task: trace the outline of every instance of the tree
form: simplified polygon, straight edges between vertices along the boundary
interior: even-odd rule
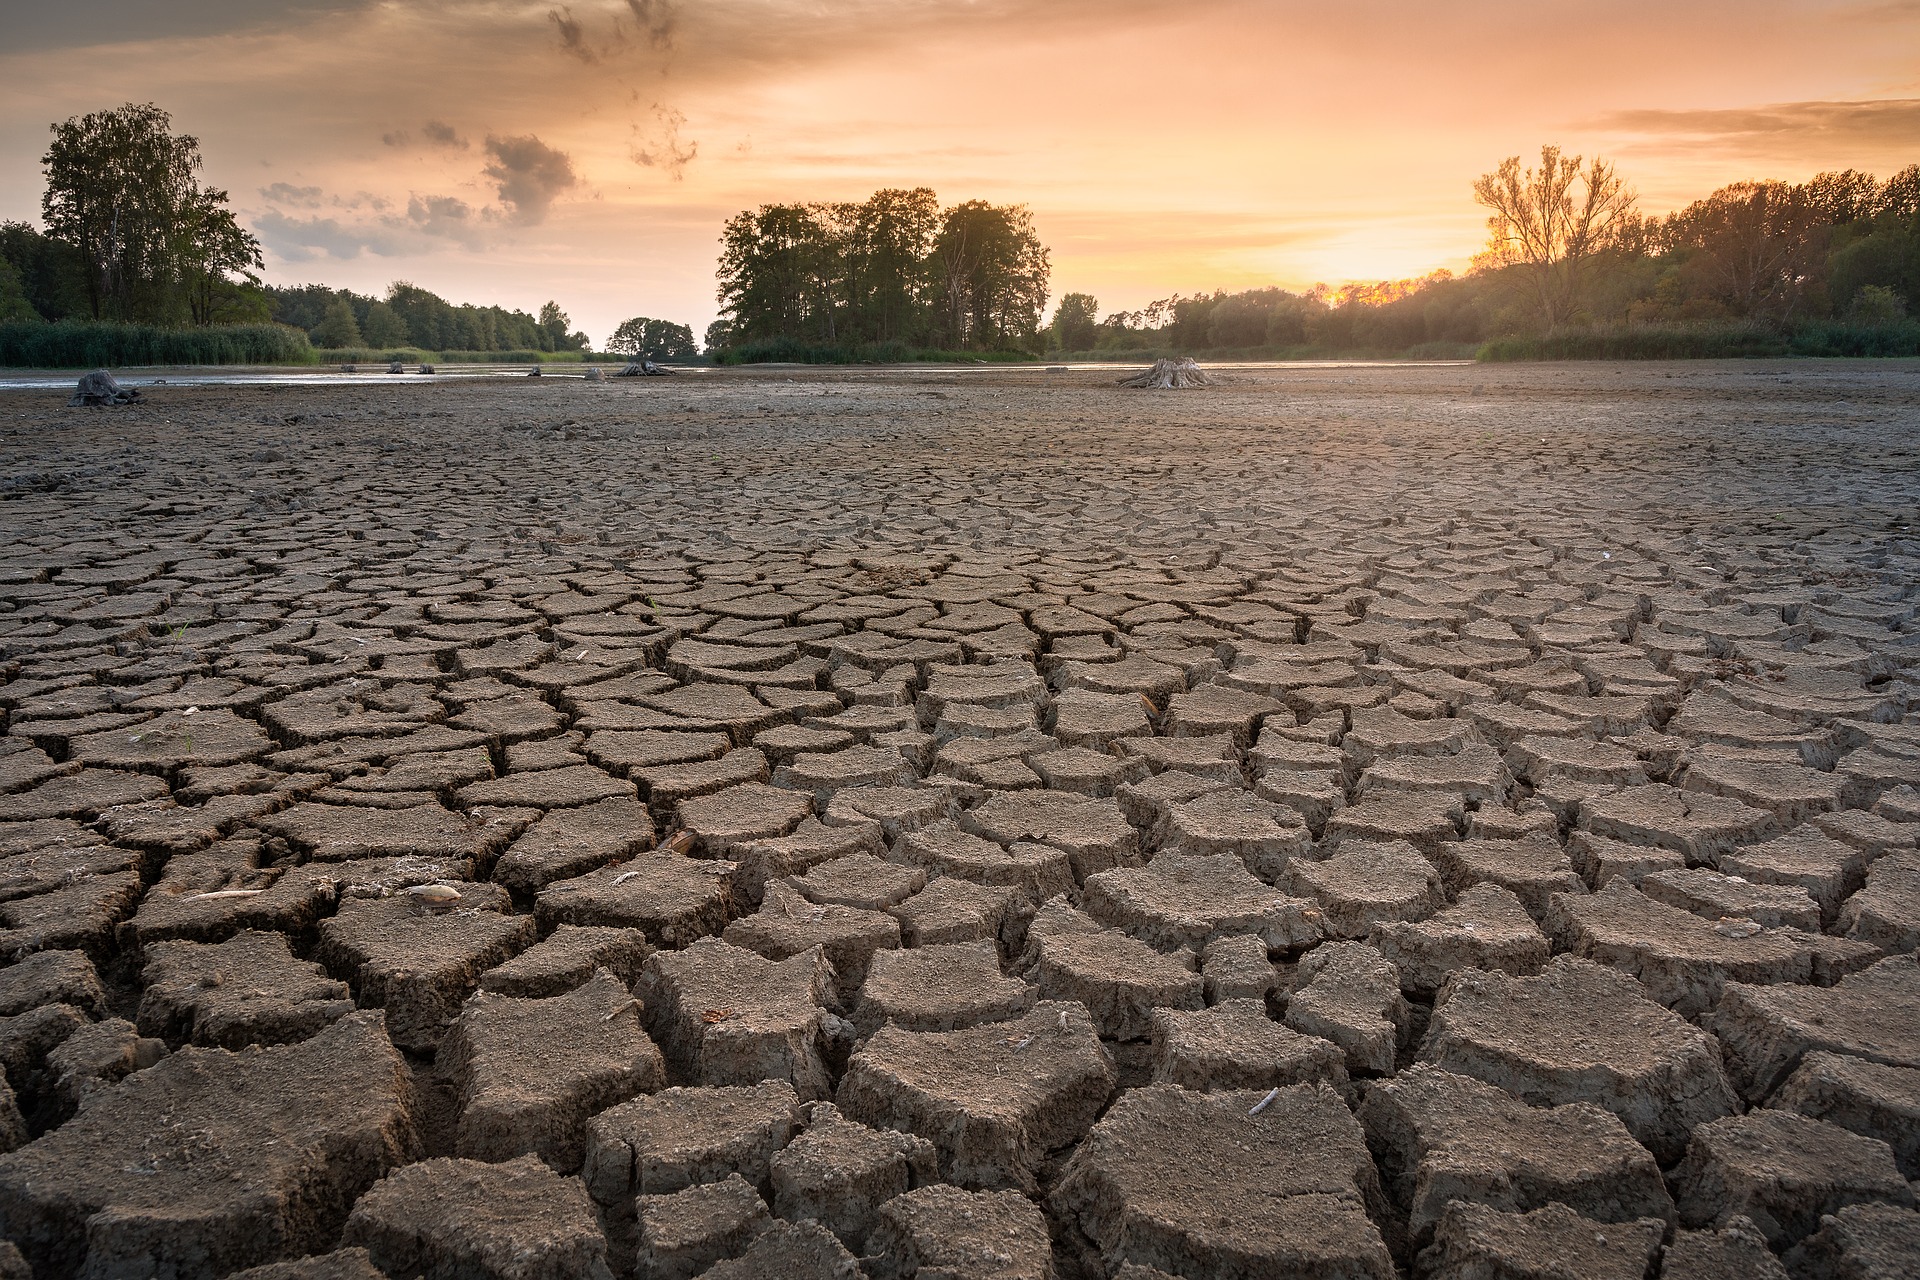
[[[729,348],[732,343],[731,328],[727,320],[723,318],[712,321],[704,332],[704,345],[706,354],[714,355]]]
[[[1632,212],[1636,197],[1607,161],[1597,158],[1583,171],[1581,157],[1563,157],[1557,147],[1543,145],[1539,169],[1522,169],[1519,156],[1509,157],[1495,170],[1474,181],[1474,199],[1490,210],[1487,265],[1518,267],[1528,283],[1546,329],[1550,332],[1573,316],[1584,276],[1594,257],[1607,248]]]
[[[635,317],[624,322],[617,328],[605,349],[611,353],[655,360],[680,359],[697,356],[699,352],[690,327],[663,320]]]
[[[328,303],[320,323],[310,334],[312,342],[318,347],[336,349],[361,348],[363,340],[348,299],[341,295]]]
[[[1098,336],[1098,301],[1090,294],[1074,292],[1064,295],[1057,306],[1049,326],[1051,345],[1063,351],[1087,351],[1093,349]]]
[[[1666,238],[1669,245],[1690,251],[1681,271],[1700,291],[1739,315],[1765,315],[1783,321],[1798,312],[1812,289],[1824,284],[1829,223],[1806,189],[1775,181],[1735,183],[1669,217]]]
[[[387,302],[373,299],[367,307],[367,317],[361,331],[367,344],[372,347],[385,349],[406,346],[409,340],[407,325]]]
[[[210,188],[195,190],[177,216],[172,245],[172,256],[193,323],[203,326],[234,317],[249,286],[257,294],[261,278],[250,269],[264,266],[259,241],[239,225],[230,209],[226,209],[227,192]],[[230,278],[234,273],[242,276],[239,285]]]
[[[1800,197],[1817,218],[1830,225],[1842,225],[1873,216],[1880,199],[1880,189],[1873,175],[1850,169],[1842,171],[1830,171],[1817,174],[1804,185]]]
[[[1040,244],[1026,206],[994,206],[983,201],[969,201],[947,210],[935,245],[937,341],[962,349],[1027,349],[1036,345],[1040,316],[1046,300],[1049,265],[1047,250]]]
[[[0,322],[15,321],[39,321],[43,319],[27,299],[19,272],[10,261],[0,257]]]
[[[87,306],[93,318],[212,323],[224,302],[244,296],[244,286],[258,284],[247,269],[261,264],[259,245],[226,208],[228,193],[196,184],[201,162],[196,138],[172,134],[170,115],[149,102],[73,118],[52,127],[53,141],[42,160],[47,184],[41,207],[48,235],[73,246],[84,263]]]

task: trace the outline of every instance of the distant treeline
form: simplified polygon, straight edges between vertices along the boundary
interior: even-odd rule
[[[394,282],[384,299],[320,285],[264,287],[273,320],[305,331],[315,347],[330,349],[402,349],[499,353],[519,351],[564,352],[588,350],[590,343],[585,333],[570,332],[571,320],[554,302],[547,302],[537,317],[523,311],[453,303],[407,282]]]
[[[1443,271],[1415,279],[1292,292],[1276,288],[1167,297],[1139,311],[1100,315],[1096,299],[1081,292],[1062,297],[1046,332],[1049,348],[1082,354],[1166,350],[1288,355],[1324,353],[1453,354],[1480,349],[1487,358],[1615,357],[1765,354],[1920,355],[1920,326],[1907,321],[1909,306],[1920,294],[1920,166],[1909,166],[1883,183],[1857,171],[1827,172],[1799,185],[1773,181],[1736,183],[1663,218],[1638,214],[1631,192],[1601,160],[1586,167],[1548,148],[1538,169],[1521,169],[1516,157],[1475,184],[1476,199],[1489,208],[1490,243],[1466,276]]]
[[[794,358],[794,353],[825,352],[832,358],[858,357],[863,350],[935,348],[958,352],[1038,351],[1042,313],[1047,297],[1049,263],[1026,208],[971,201],[942,209],[933,190],[881,190],[864,202],[765,205],[739,214],[726,223],[718,272],[722,318],[707,330],[707,349],[721,358]]]

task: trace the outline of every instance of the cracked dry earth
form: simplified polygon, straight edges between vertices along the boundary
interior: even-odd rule
[[[65,411],[48,391],[0,395],[0,1262],[2,1277],[538,1278],[1391,1277],[1894,1277],[1920,1273],[1920,685],[1915,685],[1919,367],[1867,364],[1288,369],[1184,394],[1121,391],[1101,372],[725,373],[658,381],[163,388],[123,411]]]

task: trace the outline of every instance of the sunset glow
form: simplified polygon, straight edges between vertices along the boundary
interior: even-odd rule
[[[1468,183],[1503,158],[1550,142],[1615,159],[1649,211],[1664,212],[1729,181],[1852,166],[1884,174],[1914,160],[1920,125],[1920,5],[1864,2],[1387,4],[965,0],[578,0],[570,6],[502,0],[209,0],[165,6],[93,0],[14,16],[0,73],[0,218],[37,218],[48,124],[128,100],[157,102],[202,143],[208,174],[266,246],[269,282],[314,281],[375,292],[406,278],[450,297],[531,309],[553,297],[597,340],[633,313],[673,317],[699,330],[714,316],[713,271],[721,222],[759,202],[861,198],[878,187],[931,185],[944,198],[1028,203],[1053,259],[1052,293],[1091,292],[1106,310],[1137,307],[1172,292],[1401,277],[1465,265],[1484,235]]]

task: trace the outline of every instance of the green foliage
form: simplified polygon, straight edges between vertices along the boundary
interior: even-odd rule
[[[1089,293],[1067,293],[1062,297],[1048,326],[1048,346],[1056,350],[1082,350],[1092,348],[1098,336],[1098,300]]]
[[[718,275],[725,328],[708,332],[710,351],[780,339],[810,347],[855,350],[882,343],[974,350],[1036,350],[1041,313],[1046,298],[1047,258],[1024,207],[969,202],[941,212],[934,192],[923,189],[878,191],[864,203],[769,205],[737,214],[725,226]]]
[[[27,223],[11,221],[0,224],[0,256],[14,268],[20,279],[25,298],[40,317],[55,320],[89,314],[86,296],[86,264],[74,247],[44,235]]]
[[[690,327],[663,320],[635,317],[623,322],[608,341],[606,349],[610,353],[653,360],[684,359],[700,354]]]
[[[405,323],[387,302],[375,300],[367,306],[365,322],[359,324],[364,340],[371,345],[382,347],[406,344],[410,336]]]
[[[306,330],[319,347],[347,349],[413,348],[424,351],[462,351],[503,355],[520,352],[584,351],[589,344],[584,334],[566,334],[566,317],[554,306],[556,325],[544,330],[538,318],[523,311],[450,303],[436,294],[401,280],[390,287],[385,300],[321,285],[269,286],[265,291],[274,321]],[[353,317],[357,334],[350,342],[336,342],[339,332],[319,333],[334,303],[343,301]],[[557,329],[565,345],[554,347],[553,330]]]
[[[1864,285],[1857,292],[1845,318],[1854,325],[1880,326],[1895,324],[1906,317],[1906,300],[1884,285]]]
[[[319,324],[312,330],[309,336],[314,345],[324,348],[356,348],[362,345],[362,335],[351,307],[345,299],[336,297],[328,305]]]
[[[24,321],[38,323],[43,319],[26,298],[19,271],[7,260],[0,258],[0,322]]]
[[[47,183],[41,204],[47,235],[75,249],[90,317],[152,323],[214,324],[235,300],[234,279],[258,285],[250,270],[262,264],[259,242],[233,218],[226,191],[197,185],[201,161],[196,138],[171,133],[171,117],[153,104],[128,104],[116,109],[75,117],[53,127],[53,141],[42,159]]]
[[[769,363],[828,364],[891,364],[925,362],[944,363],[1011,363],[1034,360],[1032,355],[1018,351],[974,352],[914,347],[896,340],[877,343],[812,343],[797,339],[776,337],[757,339],[720,351],[715,357],[715,363],[726,365]]]
[[[65,320],[57,322],[19,321],[0,323],[0,366],[38,368],[79,368],[174,365],[310,364],[316,357],[303,331],[275,324],[262,324],[185,328],[105,322]]]

